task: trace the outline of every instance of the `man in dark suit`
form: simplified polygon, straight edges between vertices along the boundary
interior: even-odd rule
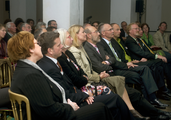
[[[111,24],[111,25],[114,30],[114,36],[111,40],[112,46],[115,50],[116,49],[117,54],[122,61],[122,62],[127,63],[127,62],[131,62],[133,63],[141,66],[142,65],[146,65],[149,63],[145,62],[142,62],[138,60],[133,60],[132,62],[132,58],[131,58],[128,50],[126,49],[128,49],[125,45],[123,40],[120,37],[119,39],[120,35],[120,28],[118,24],[115,23]],[[156,69],[158,68],[154,69],[154,72],[152,72],[153,73],[155,72],[157,74],[153,74],[154,79],[160,91],[159,90],[160,96],[158,97],[165,99],[163,98],[167,99],[171,99],[166,96],[164,94],[163,96],[161,95],[162,91],[166,92],[167,91],[163,77],[160,73],[161,72],[163,72],[162,69],[159,71],[157,70],[160,68]],[[111,50],[111,49],[104,48],[106,51],[107,52],[112,56],[114,57],[114,55]],[[100,44],[103,46],[104,46],[104,44]],[[153,69],[151,69],[152,71],[153,71]]]
[[[7,43],[10,38],[16,33],[16,27],[14,23],[13,22],[9,22],[6,24],[6,28],[7,32],[4,38],[4,41]]]
[[[167,63],[167,59],[164,57],[160,55],[156,54],[154,54],[152,50],[148,47],[144,41],[138,38],[142,32],[141,27],[140,29],[136,23],[132,23],[128,26],[129,36],[127,37],[126,44],[126,45],[128,48],[132,59],[134,59],[142,61],[144,65],[144,62],[146,62],[147,66],[155,68],[156,67],[161,67],[163,69],[167,82],[167,86],[170,90],[171,88],[171,78],[170,71],[171,71],[166,64]],[[171,97],[171,95],[166,92],[162,93],[166,95],[170,97]],[[167,89],[164,90],[167,91]]]
[[[60,65],[57,60],[58,57],[62,55],[62,50],[63,44],[62,46],[59,37],[59,33],[49,32],[45,32],[47,33],[43,33],[38,39],[39,42],[42,47],[42,52],[44,55],[44,56],[38,63],[39,66],[51,77],[56,81],[65,89],[66,93],[66,98],[68,98],[75,102],[81,107],[88,104],[92,104],[94,102],[101,102],[105,104],[110,110],[112,114],[115,119],[133,119],[133,117],[131,113],[129,111],[126,105],[123,101],[119,96],[115,94],[111,94],[103,96],[96,96],[98,97],[89,96],[89,94],[83,92],[79,89],[73,84],[71,79],[64,73]],[[58,36],[55,35],[58,34]]]
[[[125,83],[141,84],[141,89],[143,93],[146,96],[144,97],[150,101],[156,102],[155,103],[156,107],[161,107],[161,109],[164,105],[166,107],[167,105],[161,103],[157,100],[154,92],[158,90],[152,75],[149,68],[146,66],[138,66],[131,63],[123,63],[115,54],[115,57],[112,57],[104,51],[103,47],[102,46],[96,43],[100,42],[99,37],[99,33],[93,34],[95,30],[93,27],[88,27],[85,31],[87,34],[87,41],[89,41],[85,43],[84,47],[88,55],[92,62],[93,66],[93,70],[94,70],[99,73],[103,71],[107,71],[110,75],[120,75],[126,77]],[[108,24],[101,24],[99,29],[101,34],[102,40],[100,41],[104,41],[102,45],[106,45],[105,48],[110,48],[104,39],[106,39],[110,44],[110,41],[113,36],[113,31],[112,27]]]
[[[127,23],[124,21],[122,21],[121,24],[122,29],[120,29],[121,31],[121,33],[120,37],[124,40],[126,40],[127,35],[128,37],[126,30],[127,27]]]

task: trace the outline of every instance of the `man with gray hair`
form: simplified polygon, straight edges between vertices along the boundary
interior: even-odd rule
[[[6,24],[6,28],[7,32],[4,38],[4,41],[7,43],[10,38],[16,33],[16,27],[14,23],[13,22],[9,22]]]
[[[22,31],[26,31],[31,32],[31,30],[32,30],[30,25],[27,23],[22,23],[21,26],[20,30]]]

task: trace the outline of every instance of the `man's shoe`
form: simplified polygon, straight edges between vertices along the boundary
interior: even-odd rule
[[[169,120],[171,118],[169,117],[164,115],[160,115],[158,118],[158,120]]]
[[[159,100],[155,99],[154,101],[150,101],[150,102],[154,107],[162,109],[166,109],[167,106],[168,108],[168,105],[166,104],[161,103]]]
[[[161,111],[158,113],[161,115],[169,116],[171,119],[171,112]]]
[[[135,118],[137,118],[145,120],[149,120],[151,118],[149,117],[145,117],[141,115],[138,111],[134,110],[130,110],[130,111]]]
[[[169,93],[159,93],[161,94],[158,93],[157,97],[164,100],[168,100],[169,101],[170,100],[169,95]]]
[[[162,94],[168,96],[166,97],[171,97],[171,92],[170,94],[167,90],[167,92],[163,92]]]

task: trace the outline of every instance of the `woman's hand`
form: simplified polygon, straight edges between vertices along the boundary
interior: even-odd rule
[[[70,106],[71,104],[71,106],[74,110],[75,111],[79,109],[80,107],[76,104],[78,103],[73,102],[69,99],[67,99],[67,102]]]

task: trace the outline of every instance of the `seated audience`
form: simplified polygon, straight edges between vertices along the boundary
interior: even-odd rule
[[[143,36],[141,38],[147,43],[148,47],[150,47],[153,51],[153,52],[163,56],[165,56],[164,52],[161,50],[163,48],[159,49],[161,48],[154,45],[154,43],[153,38],[151,34],[149,34],[150,28],[147,23],[143,23],[141,26],[141,28],[143,31]]]
[[[45,28],[46,30],[46,24],[43,22],[38,22],[35,28],[36,31],[36,29]]]
[[[72,81],[66,74],[63,70],[57,59],[59,57],[63,54],[62,53],[63,46],[60,41],[59,34],[60,33],[51,32],[47,32],[42,34],[41,34],[38,40],[42,48],[42,52],[44,56],[37,64],[50,76],[56,81],[65,89],[67,98],[68,98],[72,101],[77,103],[79,107],[86,105],[98,102],[101,102],[105,104],[110,110],[115,120],[116,119],[118,120],[123,119],[134,119],[123,100],[116,94],[110,94],[97,96],[93,97],[91,93],[86,93],[81,91]]]
[[[48,27],[51,27],[52,26],[56,28],[57,30],[57,22],[55,20],[51,20],[49,21],[48,22]]]
[[[100,23],[99,29],[101,36],[101,40],[98,38],[99,34],[97,30],[96,29],[92,27],[88,27],[85,31],[87,34],[87,41],[84,46],[84,48],[87,53],[89,57],[92,62],[92,66],[95,71],[99,73],[103,71],[109,72],[107,73],[112,76],[116,75],[120,75],[126,77],[125,82],[127,84],[137,84],[141,86],[141,90],[145,98],[150,101],[157,101],[158,103],[155,93],[158,89],[157,85],[156,85],[150,70],[147,66],[139,66],[134,64],[130,62],[125,63],[117,56],[119,56],[115,51],[117,50],[112,47],[111,40],[113,37],[113,28],[109,25],[111,24],[103,23],[101,25]],[[107,49],[109,49],[113,55],[112,57],[106,52],[105,52],[104,48]],[[162,104],[156,106],[161,108],[166,107],[166,105]],[[84,38],[82,37],[79,38],[83,41]],[[101,43],[99,44],[96,43]]]
[[[91,25],[95,27],[97,30],[100,23],[99,21],[94,21],[94,23],[93,21]]]
[[[39,60],[43,57],[41,50],[41,48],[38,43],[34,38],[34,37],[31,33],[26,31],[22,31],[17,34],[9,40],[8,45],[9,56],[12,60],[17,61],[17,65],[13,76],[11,87],[11,91],[20,94],[24,95],[29,99],[31,111],[31,119],[34,120],[45,120],[49,119],[72,120],[98,120],[102,119],[107,120],[112,120],[112,116],[108,108],[101,103],[97,103],[83,107],[80,108],[76,103],[71,101],[70,99],[66,99],[65,92],[64,88],[56,81],[53,79],[42,70],[36,63]],[[24,109],[23,114],[23,119],[26,120],[26,112]],[[21,106],[24,108],[24,104]]]
[[[120,37],[124,40],[126,40],[127,35],[128,37],[127,30],[127,23],[124,21],[122,21],[121,24],[122,29],[119,30],[121,30],[121,34]]]
[[[153,36],[154,43],[157,47],[161,47],[164,52],[168,62],[171,63],[171,44],[169,40],[169,34],[165,33],[165,32],[167,28],[167,23],[165,22],[161,22],[159,25],[158,30]],[[171,65],[170,66],[171,68]]]
[[[49,31],[55,31],[56,29],[56,27],[50,26],[51,27],[47,27],[46,30]]]
[[[16,27],[14,23],[12,22],[8,22],[6,25],[6,30],[7,32],[4,38],[5,42],[7,43],[10,38],[16,33]]]
[[[21,24],[24,23],[23,19],[19,18],[17,18],[14,23],[15,23],[16,29],[16,33],[20,32],[21,30]]]
[[[3,39],[6,33],[6,30],[4,25],[0,24],[0,59],[6,58],[8,56],[7,53],[7,47],[6,43]]]
[[[129,36],[128,36],[126,41],[126,45],[128,48],[132,59],[139,60],[142,62],[146,62],[145,63],[148,67],[156,69],[160,68],[164,70],[161,71],[161,75],[164,79],[163,72],[164,72],[166,78],[167,84],[167,88],[171,89],[171,78],[170,71],[171,71],[169,67],[168,67],[166,63],[167,63],[167,59],[164,57],[160,55],[154,54],[152,50],[148,47],[142,39],[138,39],[141,38],[143,33],[141,27],[140,29],[136,23],[132,23],[128,25],[128,30]],[[168,93],[166,88],[164,86],[162,90],[166,92],[163,92],[159,95],[162,95],[163,98],[166,98],[166,96],[170,97],[171,95]],[[171,99],[166,99],[169,100]]]
[[[20,31],[26,31],[31,32],[31,30],[32,30],[30,25],[27,23],[22,23],[21,26]]]
[[[87,80],[89,85],[90,84],[93,82],[89,80],[87,75],[86,75],[82,69],[77,63],[77,62],[72,53],[68,50],[72,45],[72,43],[73,39],[71,38],[69,33],[64,29],[57,29],[60,35],[60,39],[61,43],[64,47],[62,50],[62,54],[58,59],[59,62],[62,67],[63,70],[73,82],[78,88],[82,87],[87,84]],[[108,84],[114,93],[118,94],[125,102],[127,105],[129,109],[133,114],[136,117],[143,118],[133,107],[128,96],[128,94],[125,88],[125,86],[124,77],[118,76],[116,76],[110,77],[108,73],[109,78],[105,80],[110,84]],[[103,83],[99,84],[96,86],[104,86]],[[98,82],[97,81],[96,78],[94,81]]]

